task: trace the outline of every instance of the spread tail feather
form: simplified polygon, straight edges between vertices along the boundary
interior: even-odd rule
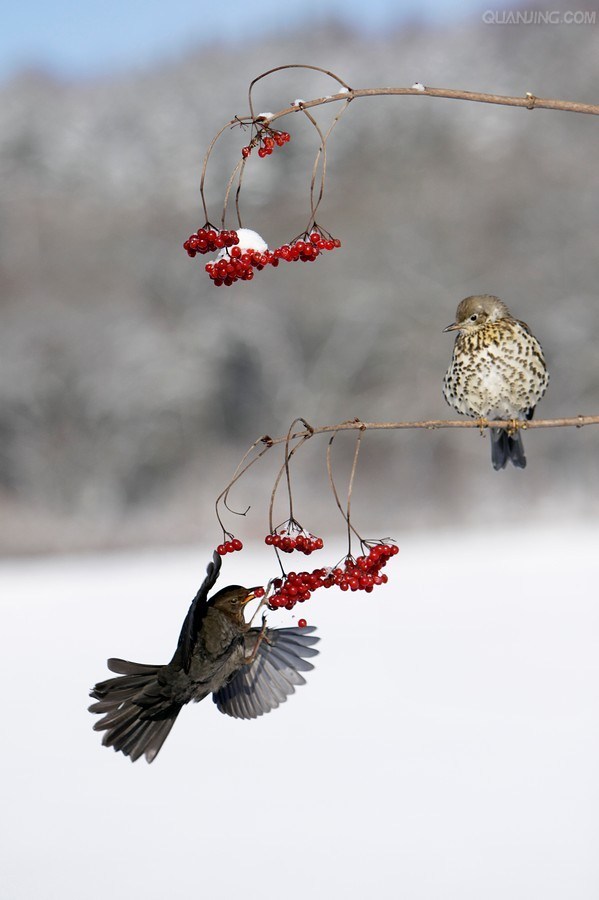
[[[103,738],[103,744],[123,753],[134,761],[144,754],[149,764],[156,757],[171,729],[181,708],[181,704],[166,702],[157,677],[161,666],[153,666],[134,663],[118,659],[108,659],[108,669],[121,675],[96,684],[89,695],[99,701],[89,706],[89,711],[104,714],[103,718],[95,723],[94,730],[106,732]]]
[[[493,468],[496,470],[504,469],[508,461],[511,461],[514,466],[522,469],[526,467],[526,462],[521,435],[519,429],[511,436],[505,429],[491,428],[491,451]]]

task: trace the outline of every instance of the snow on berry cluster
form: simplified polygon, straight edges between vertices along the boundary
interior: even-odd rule
[[[243,550],[243,545],[240,539],[235,538],[231,540],[228,540],[217,546],[216,551],[221,557],[229,553]]]
[[[305,262],[313,261],[324,252],[341,247],[341,241],[324,234],[320,229],[315,227],[310,234],[306,234],[288,244],[284,244],[271,251],[261,237],[254,231],[247,229],[217,231],[209,226],[204,226],[186,240],[183,246],[190,257],[216,250],[220,251],[215,261],[206,264],[205,269],[215,286],[230,286],[239,280],[248,281],[253,279],[255,270],[260,271],[269,265],[277,267],[280,261],[290,262],[299,261]]]
[[[324,545],[322,538],[316,536],[302,528],[293,518],[284,524],[279,526],[271,533],[265,536],[265,543],[287,553],[291,553],[295,550],[302,552],[306,555],[310,555],[313,551],[322,549]]]
[[[282,578],[274,579],[273,584],[275,591],[267,600],[270,609],[284,608],[290,610],[299,602],[303,602],[311,597],[312,592],[322,587],[327,588],[337,586],[343,591],[355,591],[362,590],[369,594],[378,585],[386,583],[388,579],[386,574],[380,572],[388,560],[399,552],[397,545],[380,542],[371,546],[368,555],[361,556],[356,559],[350,556],[346,557],[342,567],[315,569],[311,572],[289,572]]]
[[[290,141],[290,136],[288,132],[284,131],[276,131],[263,129],[248,145],[243,147],[241,152],[244,159],[249,157],[254,147],[258,146],[258,156],[261,158],[271,155],[275,146],[281,147],[286,143]]]

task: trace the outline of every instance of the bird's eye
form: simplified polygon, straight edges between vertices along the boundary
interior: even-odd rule
[[[475,322],[478,318],[478,314],[473,314],[470,316],[470,320],[473,322]]]

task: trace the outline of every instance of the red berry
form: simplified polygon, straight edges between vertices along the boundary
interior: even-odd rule
[[[227,552],[226,548],[224,544],[220,544],[222,545],[218,545],[216,549],[217,553],[221,556],[225,555]]]
[[[232,541],[232,546],[234,551],[238,551],[242,550],[243,546],[242,541],[236,538]]]
[[[246,146],[242,148],[242,156],[243,158],[247,158],[250,154],[252,149],[248,146]]]
[[[307,626],[307,622],[306,619],[302,618],[298,620],[298,627],[300,628],[304,628]]]

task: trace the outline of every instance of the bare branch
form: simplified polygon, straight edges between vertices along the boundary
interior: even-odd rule
[[[547,98],[539,98],[528,92],[522,97],[510,96],[432,87],[404,88],[385,87],[379,88],[356,89],[311,100],[302,101],[302,105],[292,105],[273,114],[270,121],[307,109],[330,103],[374,96],[406,96],[433,97],[508,106],[521,107],[530,110],[539,108],[594,115],[599,115],[599,105]]]
[[[339,93],[295,103],[268,116],[269,124],[290,114],[300,112],[306,114],[309,109],[331,103],[343,102],[346,106],[333,121],[324,138],[321,133],[322,144],[314,166],[311,203],[313,214],[315,210],[313,195],[317,166],[321,151],[325,152],[326,141],[339,118],[353,99],[377,96],[408,96],[441,98],[524,108],[528,110],[547,109],[593,115],[599,115],[599,105],[539,97],[530,92],[520,97],[424,86],[420,85],[408,88],[394,87],[351,89],[338,75],[317,66],[298,64],[278,66],[262,74],[251,82],[249,92],[250,116],[236,116],[220,129],[210,144],[203,161],[200,183],[200,191],[205,217],[208,222],[207,204],[205,198],[205,181],[207,165],[215,145],[224,132],[235,127],[259,127],[263,119],[255,115],[252,97],[252,89],[257,82],[269,75],[287,69],[295,68],[316,70],[334,79],[344,87]],[[239,192],[244,169],[238,165],[233,174],[227,188],[227,199],[235,176],[240,170],[240,176],[236,199],[237,212],[239,218]],[[316,203],[317,208],[324,189],[325,167],[323,163],[319,198]]]
[[[527,421],[509,420],[498,420],[488,421],[484,419],[468,420],[433,420],[390,422],[364,422],[358,419],[351,420],[340,423],[313,427],[310,431],[300,431],[290,435],[291,439],[300,438],[321,434],[357,430],[361,431],[422,429],[427,430],[434,430],[448,428],[477,428],[481,430],[492,427],[503,428],[510,431],[560,427],[575,427],[579,428],[589,425],[599,425],[599,415],[595,416],[579,415],[575,417]],[[269,438],[270,446],[282,443],[289,439],[287,435],[275,438]]]

